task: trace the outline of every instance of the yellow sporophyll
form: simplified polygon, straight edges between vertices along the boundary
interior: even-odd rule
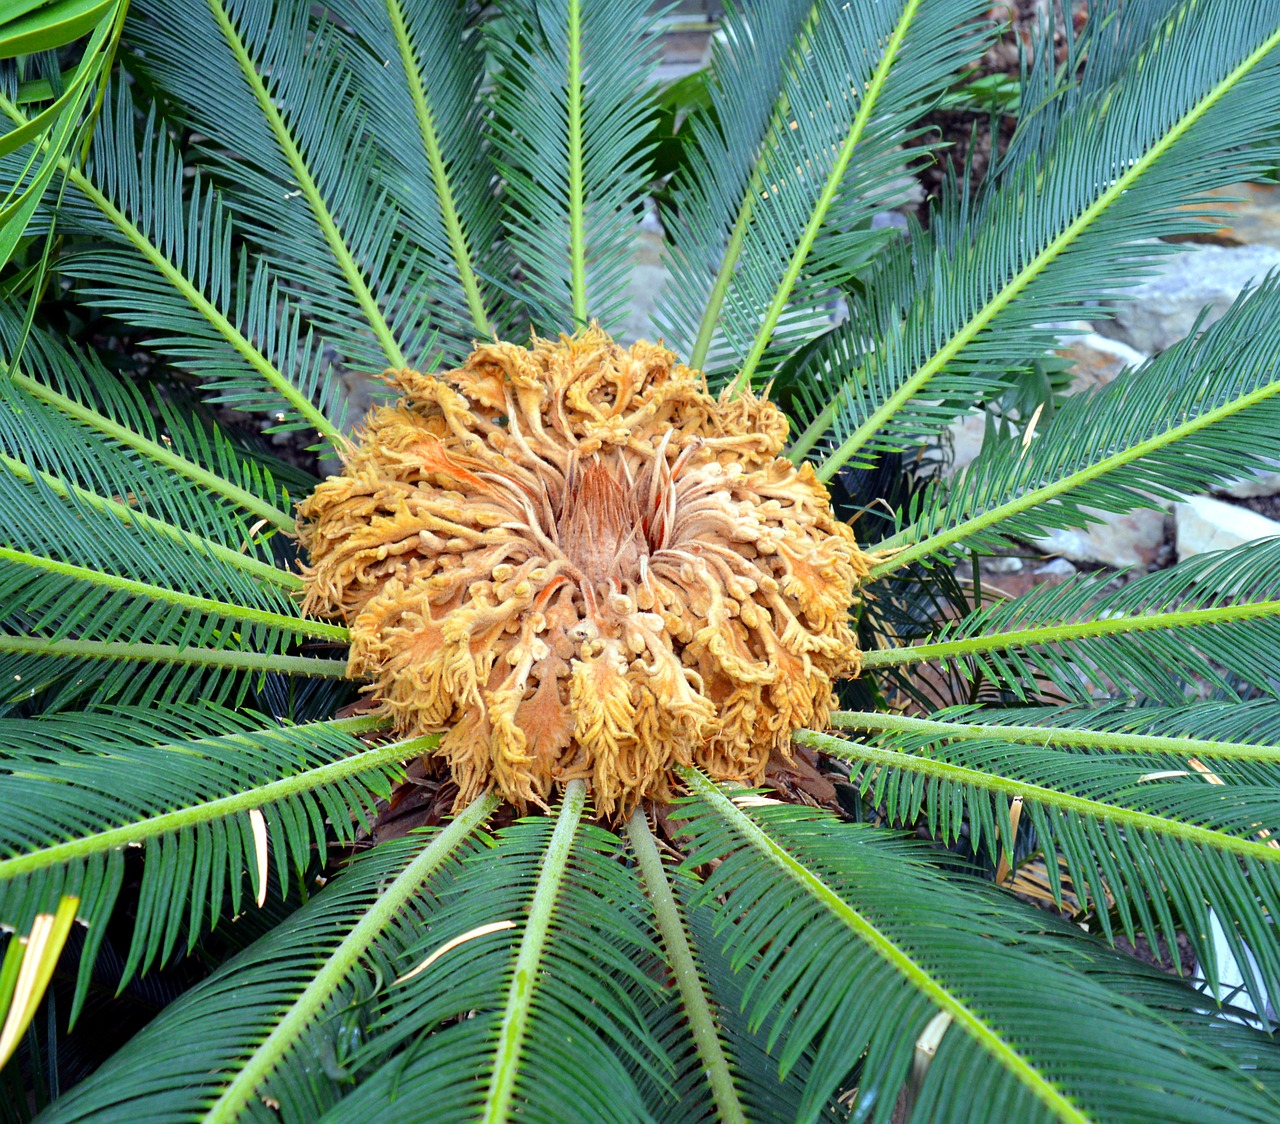
[[[750,393],[712,398],[702,377],[661,346],[642,342],[625,349],[594,325],[571,338],[480,345],[461,368],[433,376],[409,370],[387,372],[404,399],[372,410],[341,474],[327,479],[299,508],[299,537],[310,557],[304,610],[342,618],[351,626],[350,674],[368,679],[382,710],[404,735],[444,731],[439,747],[466,802],[491,786],[520,809],[548,804],[555,786],[583,777],[602,817],[623,816],[644,799],[670,799],[675,765],[695,764],[717,779],[761,783],[772,752],[788,755],[792,729],[827,722],[834,678],[856,674],[860,657],[848,620],[856,588],[870,564],[809,467],[779,458],[789,423],[773,404]]]

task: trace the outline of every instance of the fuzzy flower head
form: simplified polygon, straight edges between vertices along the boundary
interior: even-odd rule
[[[678,363],[664,347],[641,342],[626,350],[594,326],[572,338],[480,345],[461,368],[432,377],[408,369],[388,373],[404,399],[373,410],[342,474],[324,481],[300,507],[299,536],[310,557],[305,609],[346,619],[351,631],[350,674],[368,679],[381,708],[405,735],[444,731],[439,747],[466,802],[491,786],[522,810],[547,804],[555,787],[577,777],[587,780],[601,816],[622,816],[644,799],[669,800],[676,765],[695,764],[717,779],[760,783],[772,753],[788,754],[792,729],[827,722],[834,678],[856,674],[859,658],[848,615],[868,563],[810,468],[779,458],[788,424],[777,407],[748,393],[712,398],[701,373]]]

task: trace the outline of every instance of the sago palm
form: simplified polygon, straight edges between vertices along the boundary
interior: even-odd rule
[[[1122,288],[1202,222],[1210,190],[1274,169],[1280,94],[1280,3],[1269,0],[1099,0],[1082,26],[1046,25],[1022,66],[1018,126],[981,181],[956,167],[923,222],[900,234],[871,220],[900,201],[903,167],[931,157],[920,123],[990,42],[981,0],[771,0],[728,10],[668,181],[655,186],[655,44],[646,0],[512,0],[480,13],[446,0],[150,0],[134,4],[87,161],[69,156],[28,233],[55,229],[53,305],[29,320],[20,284],[3,315],[0,769],[0,1005],[7,1114],[59,1120],[696,1120],[1276,1120],[1280,1064],[1265,1011],[1280,989],[1280,706],[1280,543],[1263,541],[1110,586],[1106,573],[996,600],[960,578],[999,546],[1209,488],[1273,457],[1280,424],[1280,283],[1263,281],[1216,323],[1098,391],[1047,404],[949,483],[924,470],[948,422],[1027,383],[1081,303]],[[114,1024],[111,991],[180,972],[190,988],[83,1081],[59,1042]],[[621,346],[637,221],[656,191],[671,270],[652,341]],[[1114,950],[1117,938],[1188,945],[1205,977],[1200,989]],[[271,434],[321,451],[327,483],[272,453]],[[389,399],[357,426],[350,393],[386,370]],[[1009,892],[1010,874],[1034,866],[1048,885],[1044,910]],[[11,190],[41,165],[34,134],[3,163]],[[1225,965],[1245,965],[1243,993],[1219,985]],[[27,122],[24,103],[0,97],[12,130]]]

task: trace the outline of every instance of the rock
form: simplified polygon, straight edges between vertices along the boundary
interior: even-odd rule
[[[1224,247],[1206,245],[1185,251],[1160,263],[1158,273],[1134,289],[1126,290],[1125,298],[1109,302],[1114,310],[1114,320],[1096,322],[1098,332],[1147,353],[1158,353],[1184,337],[1191,329],[1202,308],[1209,307],[1206,325],[1220,317],[1249,282],[1260,279],[1270,270],[1280,267],[1280,249],[1267,245]]]
[[[1056,353],[1074,363],[1070,389],[1071,394],[1108,384],[1122,370],[1145,361],[1147,356],[1119,341],[1107,338],[1087,330],[1090,326],[1088,322],[1064,322],[1049,327],[1062,327],[1061,344]],[[954,475],[973,461],[981,450],[986,430],[986,412],[975,408],[949,425],[954,458],[948,470],[948,475]]]
[[[1179,560],[1207,552],[1231,548],[1259,538],[1280,535],[1280,523],[1242,507],[1204,496],[1196,496],[1175,505],[1176,547]]]
[[[1273,470],[1262,470],[1249,476],[1241,478],[1229,484],[1214,488],[1213,493],[1241,499],[1280,495],[1280,459],[1270,462],[1275,466]]]
[[[1021,572],[1024,568],[1024,562],[1020,557],[1005,555],[998,555],[983,560],[982,568],[994,574],[1005,574]]]
[[[1076,567],[1064,558],[1058,557],[1050,560],[1033,571],[1033,575],[1040,579],[1040,584],[1051,584],[1056,585],[1068,580],[1078,572]]]
[[[1098,519],[1083,528],[1056,529],[1043,538],[1033,540],[1037,548],[1073,561],[1099,563],[1118,568],[1150,565],[1156,561],[1165,537],[1166,513],[1162,510],[1138,509],[1122,515],[1083,509]]]
[[[1223,212],[1215,219],[1215,228],[1210,236],[1220,244],[1249,245],[1260,244],[1280,248],[1280,184],[1238,183],[1209,192],[1216,210]]]
[[[1120,340],[1111,339],[1094,332],[1065,341],[1065,346],[1058,349],[1057,354],[1071,361],[1074,367],[1070,389],[1071,394],[1109,384],[1123,369],[1137,366],[1149,357]]]
[[[946,471],[948,475],[955,475],[970,464],[979,454],[983,444],[986,428],[986,410],[975,409],[951,422],[949,427],[953,452],[953,459]]]
[[[670,274],[662,260],[662,234],[660,225],[647,216],[640,225],[634,250],[633,265],[629,289],[629,300],[624,320],[615,335],[619,342],[628,345],[639,339],[657,341],[658,334],[653,318],[659,294],[670,281]]]

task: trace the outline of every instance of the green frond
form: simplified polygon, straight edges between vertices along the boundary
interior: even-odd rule
[[[209,1119],[231,1118],[252,1099],[257,1088],[290,1051],[298,1047],[313,1020],[321,1015],[374,944],[384,938],[386,928],[412,895],[419,894],[429,878],[459,851],[461,843],[487,818],[499,801],[493,795],[478,798],[425,846],[360,919],[326,961],[282,1017],[278,1018],[270,1033],[238,1071],[208,1112]],[[291,1112],[301,1108],[298,1097],[287,1098]]]
[[[1130,940],[1140,930],[1154,942],[1161,935],[1173,946],[1178,931],[1185,932],[1210,981],[1217,979],[1218,964],[1207,911],[1231,918],[1228,940],[1241,963],[1240,940],[1255,949],[1265,988],[1272,993],[1280,976],[1268,919],[1280,901],[1280,855],[1269,834],[1280,821],[1277,763],[1216,758],[1211,767],[1192,765],[1198,743],[1190,742],[1182,752],[1105,754],[1110,747],[1101,735],[1095,748],[1020,743],[1018,736],[994,730],[985,737],[950,738],[946,733],[896,732],[879,736],[866,746],[803,731],[797,740],[845,759],[865,764],[861,784],[892,823],[911,823],[921,816],[940,837],[953,843],[960,836],[962,816],[973,850],[998,838],[1007,851],[1010,834],[1009,801],[1020,800],[1044,853],[1056,895],[1058,855],[1062,857],[1083,910],[1093,905],[1098,930],[1111,937],[1113,908]],[[1262,1004],[1257,984],[1250,981],[1251,998]]]
[[[288,301],[354,369],[367,372],[427,363],[433,352],[423,305],[425,280],[410,249],[396,239],[397,213],[385,190],[378,185],[375,152],[365,130],[367,112],[351,95],[352,79],[337,49],[339,32],[326,21],[313,22],[309,8],[287,3],[135,3],[135,17],[125,32],[132,68],[180,109],[181,122],[206,138],[197,146],[199,162],[222,188],[222,197],[244,234],[261,248]]]
[[[289,923],[271,932],[176,1002],[95,1075],[72,1090],[56,1107],[55,1119],[67,1122],[135,1111],[137,1102],[148,1103],[148,1114],[204,1112],[233,1080],[236,1067],[265,1041],[284,1012],[301,997],[323,966],[332,961],[343,943],[424,850],[424,837],[417,835],[387,844],[367,853],[293,915]],[[444,860],[456,862],[455,853],[464,840],[455,837],[445,849]],[[250,1108],[264,1108],[256,1099]]]
[[[785,0],[748,11],[735,5],[727,7],[719,35],[713,40],[708,85],[711,111],[691,113],[686,125],[694,139],[691,154],[671,183],[672,207],[662,215],[667,237],[665,248],[672,281],[659,297],[657,323],[668,346],[693,367],[703,370],[728,280],[737,263],[760,184],[759,160],[767,140],[782,128],[782,91],[798,35],[815,18],[820,6],[811,0]],[[709,267],[719,258],[725,281],[715,290],[716,275]]]
[[[123,882],[126,847],[143,846],[145,858],[141,896],[125,978],[171,956],[186,925],[189,952],[206,924],[217,920],[226,895],[234,912],[241,910],[245,874],[260,904],[266,893],[268,839],[281,886],[290,886],[332,837],[349,842],[358,823],[368,820],[375,797],[385,796],[402,762],[427,748],[427,739],[368,747],[353,735],[376,724],[364,719],[287,728],[261,728],[194,740],[120,748],[113,738],[101,747],[83,728],[54,723],[46,752],[0,757],[4,778],[0,840],[0,921],[21,930],[33,916],[69,893],[81,898],[79,917],[88,928],[88,944],[81,963],[76,1006],[82,1001],[93,959]],[[77,732],[74,740],[58,740],[69,728]]]
[[[881,238],[866,229],[873,214],[892,205],[905,160],[898,148],[914,120],[971,57],[981,52],[978,20],[983,6],[963,0],[944,4],[855,5],[835,1],[815,3],[808,12],[782,7],[764,26],[762,43],[738,48],[746,30],[730,23],[732,38],[716,58],[724,67],[712,76],[710,113],[728,120],[724,133],[708,122],[700,124],[698,153],[675,188],[673,287],[664,309],[676,341],[692,345],[692,362],[720,380],[737,370],[737,384],[750,383],[771,344],[784,347],[826,325],[831,286],[847,279],[863,251]],[[794,35],[786,56],[779,57],[774,36],[785,27]],[[749,84],[751,97],[767,97],[765,104],[734,105]],[[682,323],[698,323],[696,342]],[[745,65],[760,71],[743,77]],[[731,51],[745,50],[740,64]],[[772,369],[776,355],[761,370]]]
[[[496,281],[508,275],[511,263],[500,237],[501,209],[491,181],[494,175],[485,109],[478,95],[484,76],[484,56],[477,28],[467,26],[465,2],[418,0],[345,0],[331,8],[359,45],[350,58],[357,94],[369,112],[369,127],[382,159],[381,180],[394,198],[406,236],[418,248],[417,265],[431,276],[429,313],[448,361],[462,362],[473,340],[521,334],[511,319],[510,301]]]
[[[868,829],[788,806],[745,811],[691,770],[687,778],[696,799],[684,808],[685,828],[695,841],[690,863],[721,859],[700,895],[717,913],[721,939],[747,982],[745,1000],[754,1024],[771,1023],[771,1042],[781,1045],[781,1066],[812,1041],[817,1051],[808,1105],[847,1082],[855,1110],[866,1120],[889,1120],[926,1027],[945,1014],[947,1027],[918,1094],[912,1120],[1084,1119],[1096,1112],[1183,1118],[1224,1113],[1234,1118],[1264,1120],[1276,1111],[1276,1092],[1259,1083],[1245,1091],[1233,1080],[1233,1062],[1206,1021],[1193,1031],[1105,986],[1046,919],[927,868],[923,853]]]
[[[1051,321],[1069,319],[1080,302],[1133,283],[1142,263],[1172,248],[1151,238],[1197,230],[1208,190],[1254,175],[1262,168],[1258,147],[1279,108],[1280,20],[1268,2],[1221,1],[1179,7],[1139,48],[1101,33],[1092,37],[1087,66],[1107,76],[1106,82],[1062,74],[1043,111],[1054,126],[1038,131],[1033,127],[976,198],[957,193],[933,213],[927,237],[917,230],[878,259],[849,300],[850,320],[809,358],[812,408],[791,453],[794,459],[821,445],[820,479],[829,480],[846,464],[864,464],[880,452],[917,445],[1001,382],[1009,366],[1041,356],[1056,346]],[[1111,54],[1128,49],[1124,67]],[[1104,5],[1092,17],[1110,19]]]
[[[1114,689],[1172,703],[1187,698],[1187,684],[1200,679],[1229,692],[1234,690],[1223,671],[1261,690],[1274,690],[1276,645],[1280,642],[1280,586],[1277,581],[1280,539],[1264,539],[1229,550],[1193,556],[1173,567],[1136,578],[1108,593],[1109,575],[1081,575],[1061,585],[1033,587],[1028,593],[975,610],[962,620],[946,623],[925,643],[864,653],[863,670],[930,660],[955,665],[966,678],[989,677],[1024,700],[1041,678],[1068,699],[1081,699]]]
[[[592,826],[566,827],[576,819],[571,788],[559,823],[528,820],[498,834],[498,848],[465,861],[451,884],[433,887],[440,905],[405,936],[405,954],[396,967],[406,973],[455,938],[475,933],[414,977],[380,988],[362,1047],[347,1062],[361,1076],[360,1087],[343,1105],[353,1115],[395,1097],[439,1106],[439,1119],[509,1119],[514,1107],[503,1092],[509,1087],[522,1117],[551,1122],[562,1120],[565,1104],[586,1116],[632,1121],[663,1117],[661,1110],[644,1102],[637,1082],[662,1088],[668,1064],[645,1024],[657,995],[658,952],[647,927],[647,912],[636,874],[617,863],[620,840]],[[452,1022],[461,1011],[475,1013],[460,1024]]]
[[[938,490],[907,527],[875,547],[896,552],[872,570],[871,580],[917,560],[933,559],[959,542],[979,551],[1007,542],[1007,536],[1034,537],[1054,528],[1085,525],[1092,518],[1083,506],[1106,512],[1122,512],[1201,492],[1269,463],[1280,418],[1280,279],[1271,278],[1237,300],[1226,315],[1201,335],[1197,331],[1147,364],[1121,375],[1100,391],[1071,396],[1029,442],[1008,441],[987,449],[945,492]]]
[[[649,178],[649,144],[644,135],[653,110],[648,84],[656,44],[649,32],[648,4],[640,0],[554,0],[550,2],[517,1],[503,6],[501,22],[488,25],[486,44],[498,65],[492,127],[493,156],[503,177],[506,237],[524,273],[523,293],[535,316],[534,329],[551,336],[596,320],[609,331],[623,314],[636,224]]]
[[[433,1120],[471,1119],[495,1105],[486,1092],[500,1052],[515,1041],[500,1035],[503,1011],[519,1009],[529,1021],[514,1089],[522,1116],[560,1121],[566,1103],[599,1118],[647,1120],[655,1115],[640,1099],[627,1066],[649,1067],[652,1047],[643,1021],[658,987],[646,971],[656,956],[641,922],[644,901],[634,875],[617,863],[618,840],[596,828],[568,825],[554,844],[554,823],[529,820],[503,830],[487,847],[471,833],[493,803],[482,799],[424,850],[421,835],[383,846],[359,861],[285,925],[183,998],[96,1077],[78,1088],[57,1119],[76,1120],[123,1095],[149,1110],[200,1111],[212,1122],[256,1111],[262,1097],[282,1105],[288,1121],[337,1107],[349,1119],[376,1103],[431,1104]],[[249,1063],[196,1069],[178,1059],[208,1050]],[[234,1018],[230,997],[248,987],[258,999],[268,978],[268,1002],[244,1005]],[[545,945],[534,957],[531,944],[544,924]],[[588,1009],[591,1031],[579,1029],[576,1013]],[[525,979],[521,953],[537,970]],[[157,1048],[172,1062],[155,1065]]]
[[[746,1118],[708,999],[709,987],[699,972],[682,914],[664,869],[660,855],[643,811],[637,810],[628,821],[627,831],[675,980],[694,1044],[697,1061],[711,1089],[718,1121],[745,1123]]]
[[[87,353],[71,352],[38,331],[27,337],[23,367],[11,373],[0,391],[0,437],[8,454],[28,465],[107,496],[133,496],[156,517],[218,539],[237,549],[267,529],[293,530],[288,498],[267,468],[235,447],[223,434],[159,401],[153,407],[134,386],[109,374],[99,359]],[[8,346],[15,345],[13,310],[0,304],[0,333]],[[226,516],[215,517],[225,503],[238,509],[239,523]]]

